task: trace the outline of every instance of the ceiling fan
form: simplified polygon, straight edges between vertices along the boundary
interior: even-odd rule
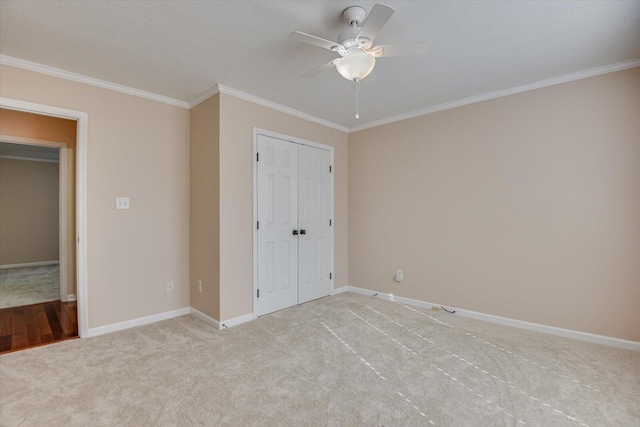
[[[343,20],[349,24],[349,28],[342,32],[338,37],[339,41],[335,42],[299,31],[295,31],[289,35],[292,39],[337,52],[341,57],[304,74],[303,77],[312,77],[335,66],[339,73],[348,80],[361,80],[368,76],[375,66],[376,58],[383,57],[411,55],[418,55],[424,53],[426,49],[426,42],[420,42],[405,44],[396,44],[373,46],[373,41],[377,35],[394,13],[394,9],[384,4],[376,4],[367,18],[365,8],[358,6],[347,7],[342,13]]]
[[[342,13],[343,20],[350,26],[337,37],[339,41],[335,42],[296,30],[290,34],[290,38],[339,53],[340,57],[329,62],[302,75],[304,77],[312,77],[324,71],[334,68],[345,78],[356,82],[356,111],[358,102],[359,82],[370,74],[376,63],[377,58],[385,57],[411,55],[418,55],[426,52],[426,42],[420,42],[405,44],[393,44],[373,46],[373,41],[377,35],[394,13],[394,9],[384,4],[375,4],[368,17],[365,9],[359,6],[352,6],[345,9]],[[357,111],[356,118],[360,118]]]

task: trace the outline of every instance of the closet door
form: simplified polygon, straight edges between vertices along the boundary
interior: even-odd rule
[[[294,229],[297,234],[298,208],[298,163],[298,145],[262,135],[258,135],[258,152],[260,157],[257,166],[257,200],[259,225],[257,243],[257,273],[259,297],[258,302],[258,315],[262,315],[298,304],[298,236],[293,234]]]
[[[332,269],[331,256],[333,244],[330,224],[332,199],[331,194],[330,151],[303,145],[298,148],[299,169],[298,194],[299,199],[298,212],[299,241],[298,258],[298,284],[299,292],[298,303],[304,303],[322,297],[330,295],[332,284],[330,276]]]

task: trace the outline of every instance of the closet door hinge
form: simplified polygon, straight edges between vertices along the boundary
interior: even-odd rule
[[[332,167],[330,164],[329,169],[330,174],[332,171]]]
[[[257,228],[259,231],[259,221],[257,221]]]
[[[258,163],[259,159],[259,153],[256,153],[256,160]]]
[[[332,219],[329,220],[329,225],[332,226]]]
[[[257,289],[257,298],[259,298],[259,289]]]
[[[330,278],[331,281],[332,279],[332,274],[330,271],[329,277],[330,275],[329,279]]]

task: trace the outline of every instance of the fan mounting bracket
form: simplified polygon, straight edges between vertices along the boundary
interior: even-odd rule
[[[342,13],[342,17],[345,22],[352,26],[361,26],[364,21],[366,17],[366,11],[363,7],[357,6],[352,6],[345,9]]]

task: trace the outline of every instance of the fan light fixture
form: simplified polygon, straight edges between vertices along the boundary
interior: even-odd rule
[[[337,70],[345,79],[353,81],[365,79],[369,75],[375,66],[376,60],[371,54],[365,53],[360,48],[353,48],[343,57],[336,62],[335,65]]]
[[[299,31],[291,32],[290,37],[296,40],[338,53],[340,57],[333,60],[304,74],[303,77],[311,77],[335,67],[341,76],[356,83],[356,110],[355,119],[359,118],[358,108],[359,100],[360,81],[368,76],[372,71],[376,63],[376,58],[383,57],[423,54],[426,49],[426,43],[421,42],[406,44],[396,44],[373,46],[373,42],[377,35],[394,13],[394,9],[384,4],[375,4],[368,16],[365,9],[359,6],[352,6],[345,9],[342,13],[342,19],[350,26],[338,36],[337,43],[333,41]]]

